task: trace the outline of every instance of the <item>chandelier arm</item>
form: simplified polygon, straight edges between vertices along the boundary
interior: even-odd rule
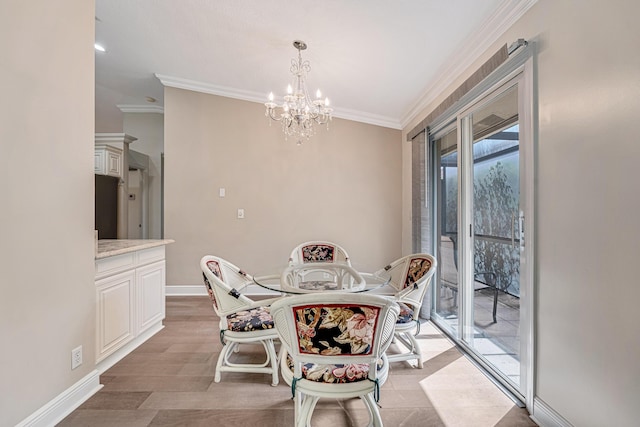
[[[281,117],[278,117],[274,115],[275,109],[269,109],[267,112],[268,117],[275,121],[281,121],[282,119],[282,115],[279,116]]]

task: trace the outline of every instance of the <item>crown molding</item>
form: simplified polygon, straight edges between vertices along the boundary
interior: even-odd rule
[[[402,129],[401,124],[399,119],[375,114],[340,108],[334,108],[333,117],[343,119],[389,128],[400,130]]]
[[[131,105],[124,104],[120,105],[116,105],[120,110],[121,112],[126,113],[155,113],[164,114],[164,107],[159,105]]]
[[[138,139],[138,138],[132,136],[124,133],[95,133],[95,145],[107,145],[113,143],[124,143],[128,144],[132,143]]]
[[[182,78],[159,74],[154,74],[164,86],[204,93],[263,104],[264,104],[266,99],[264,94],[260,93],[206,83]],[[401,124],[399,119],[347,109],[334,108],[333,117],[395,129],[401,129]]]
[[[402,128],[408,126],[417,116],[423,110],[431,103],[458,78],[494,43],[522,16],[535,4],[538,0],[505,0],[498,8],[485,22],[478,32],[474,33],[464,41],[462,45],[440,70],[439,77],[404,115],[400,122]]]
[[[462,45],[440,70],[438,77],[435,81],[413,105],[400,118],[384,116],[354,110],[335,108],[333,116],[337,118],[370,124],[400,130],[409,125],[411,121],[453,83],[458,78],[529,9],[535,4],[538,0],[504,0],[497,10],[489,17],[478,31],[466,39]],[[225,86],[218,85],[156,73],[155,75],[164,86],[204,93],[263,104],[265,100],[264,94]],[[142,110],[140,106],[118,106],[127,108],[127,111],[121,108],[122,112],[160,112]]]
[[[156,76],[164,86],[210,94],[236,99],[254,102],[264,103],[266,98],[264,94],[262,94],[250,91],[196,81],[167,75],[155,74]]]

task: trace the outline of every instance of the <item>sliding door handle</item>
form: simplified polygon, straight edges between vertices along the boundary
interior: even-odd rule
[[[524,212],[520,210],[519,215],[519,221],[518,219],[519,227],[519,236],[520,248],[524,250],[525,244],[525,221]]]

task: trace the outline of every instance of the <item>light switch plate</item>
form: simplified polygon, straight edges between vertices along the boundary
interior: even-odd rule
[[[244,219],[245,215],[244,209],[238,209],[237,214],[238,219]]]
[[[219,191],[219,197],[225,197],[226,192],[225,188],[220,188]]]

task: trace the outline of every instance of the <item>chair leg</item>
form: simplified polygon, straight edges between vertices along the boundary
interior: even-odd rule
[[[272,386],[277,386],[279,382],[279,372],[278,374],[279,364],[278,357],[276,353],[274,344],[273,339],[263,341],[265,349],[267,353],[268,358],[272,368]]]
[[[413,333],[409,332],[395,332],[394,336],[395,336],[397,342],[406,348],[408,352],[396,355],[388,356],[390,361],[405,360],[416,359],[417,363],[417,367],[421,369],[423,368],[423,363],[421,357],[421,350],[418,342]],[[411,357],[408,355],[414,355]],[[398,356],[394,359],[394,356]]]
[[[270,373],[272,376],[272,386],[277,386],[279,382],[279,370],[278,357],[275,350],[275,345],[272,339],[264,339],[260,341],[265,351],[265,361],[261,364],[251,364],[235,363],[230,360],[232,353],[238,353],[239,343],[229,341],[222,347],[216,365],[214,380],[217,383],[221,381],[221,371],[244,372],[251,372]]]
[[[412,353],[415,354],[417,362],[418,368],[422,369],[423,367],[423,362],[421,356],[421,350],[418,342],[414,335],[410,333],[407,333],[406,336],[410,341],[412,346]]]
[[[379,411],[378,406],[373,397],[373,393],[369,393],[362,396],[361,397],[365,404],[369,410],[370,419],[369,426],[382,427],[383,425]]]
[[[296,425],[297,427],[298,420],[302,411],[302,400],[304,399],[304,395],[298,390],[295,391],[294,400],[294,425]]]
[[[296,427],[310,427],[310,422],[312,415],[313,409],[314,409],[319,398],[315,396],[304,395],[304,399],[302,393],[297,392],[296,399],[301,399],[299,411],[296,415]]]
[[[225,345],[224,344],[221,350],[217,361],[214,378],[214,382],[219,383],[221,379],[221,369],[229,351],[232,351],[234,346],[229,343]]]
[[[496,287],[494,287],[494,292],[493,311],[493,323],[497,323],[496,313],[497,311],[498,290],[498,288]]]
[[[310,401],[306,415],[306,422],[305,426],[307,427],[311,427],[311,420],[313,413],[318,401],[319,401],[319,397],[315,396],[307,396],[306,399]]]

